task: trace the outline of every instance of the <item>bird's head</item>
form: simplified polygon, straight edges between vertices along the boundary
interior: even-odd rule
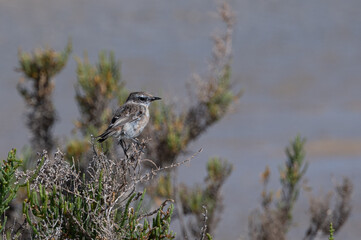
[[[130,102],[139,103],[147,105],[148,105],[153,101],[162,99],[159,97],[157,97],[147,93],[143,92],[132,92],[127,99],[126,102]]]

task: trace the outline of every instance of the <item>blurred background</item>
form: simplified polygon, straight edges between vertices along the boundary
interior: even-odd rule
[[[337,239],[357,239],[361,234],[361,162],[361,79],[361,2],[357,0],[303,0],[234,0],[228,2],[236,15],[236,20],[233,38],[232,80],[236,90],[243,89],[243,95],[233,111],[211,128],[187,149],[195,153],[201,146],[204,150],[190,164],[179,169],[179,180],[191,185],[203,181],[206,174],[205,165],[209,157],[218,156],[229,160],[234,166],[233,172],[222,189],[224,200],[224,210],[215,233],[215,239],[247,239],[247,222],[250,211],[260,205],[262,188],[260,174],[268,164],[271,170],[270,187],[278,190],[278,168],[285,160],[284,147],[298,134],[306,138],[306,159],[310,164],[305,176],[313,194],[326,193],[346,175],[355,184],[352,199],[353,208],[349,219],[337,235]],[[186,83],[190,81],[194,73],[204,74],[207,70],[212,48],[211,34],[216,33],[221,23],[215,12],[220,2],[212,1],[170,1],[160,0],[124,1],[114,0],[96,1],[74,0],[52,1],[37,0],[25,1],[16,0],[8,1],[0,0],[0,70],[1,74],[0,103],[0,155],[3,160],[12,147],[20,149],[29,143],[30,134],[25,125],[25,105],[15,87],[21,75],[13,70],[18,66],[18,49],[31,52],[34,48],[48,46],[61,51],[71,37],[74,51],[66,67],[55,79],[54,103],[59,119],[53,132],[61,141],[69,137],[79,114],[75,101],[76,63],[73,56],[83,56],[84,51],[88,52],[90,62],[95,62],[100,50],[112,50],[122,64],[122,78],[130,91],[145,90],[155,94],[159,93],[171,102],[188,102]],[[302,239],[309,223],[307,192],[303,192],[295,206],[294,223],[289,232],[290,239]]]

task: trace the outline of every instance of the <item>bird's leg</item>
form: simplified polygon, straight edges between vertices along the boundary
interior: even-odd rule
[[[146,153],[144,151],[144,146],[142,146],[142,144],[137,140],[139,139],[134,138],[130,139],[135,143],[136,143],[136,144],[142,153]]]
[[[127,154],[127,152],[128,148],[126,148],[126,144],[123,139],[120,139],[119,142],[120,146],[121,146],[126,157],[127,158],[129,158]]]

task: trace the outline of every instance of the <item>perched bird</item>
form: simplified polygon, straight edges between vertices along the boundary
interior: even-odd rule
[[[113,117],[108,127],[105,132],[98,136],[98,142],[103,142],[109,137],[113,137],[117,139],[127,157],[127,152],[126,146],[124,140],[127,139],[133,141],[139,145],[139,142],[135,138],[140,135],[143,130],[147,124],[149,120],[149,104],[153,101],[162,99],[160,97],[156,97],[144,92],[132,92],[129,96],[126,101],[122,106],[118,108]]]

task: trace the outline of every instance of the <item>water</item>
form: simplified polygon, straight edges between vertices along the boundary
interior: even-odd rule
[[[242,88],[245,93],[235,111],[213,127],[204,135],[190,146],[190,150],[205,149],[190,166],[181,168],[181,179],[189,184],[204,181],[206,158],[217,155],[226,158],[234,164],[234,172],[224,186],[225,211],[216,233],[216,239],[234,239],[247,236],[247,218],[250,211],[259,205],[261,188],[259,175],[267,163],[272,168],[271,186],[277,188],[277,168],[285,159],[283,150],[289,140],[299,133],[308,139],[308,159],[310,166],[306,176],[315,193],[322,189],[326,193],[335,181],[341,181],[342,176],[349,176],[355,185],[353,197],[353,209],[350,219],[337,235],[338,239],[356,239],[361,234],[360,225],[361,211],[360,206],[361,132],[359,125],[361,121],[361,67],[361,2],[357,0],[304,0],[243,0],[229,2],[237,14],[237,22],[234,38],[233,78],[237,89]],[[144,89],[154,93],[163,92],[164,99],[179,100],[188,95],[184,87],[194,73],[205,73],[212,46],[209,36],[220,24],[214,13],[217,3],[210,1],[167,1],[163,0],[121,1],[117,0],[91,1],[0,0],[0,69],[1,75],[0,102],[0,151],[3,159],[12,147],[20,148],[29,142],[29,133],[24,125],[24,104],[15,87],[20,75],[13,70],[17,65],[17,52],[19,47],[26,51],[48,45],[58,50],[63,49],[70,36],[73,43],[73,56],[81,56],[86,50],[91,60],[95,61],[100,50],[113,50],[118,58],[122,60],[122,75],[130,90]],[[70,136],[74,121],[78,116],[73,87],[76,80],[76,62],[71,58],[64,71],[56,77],[54,100],[60,119],[54,130],[61,141]],[[308,225],[308,204],[307,195],[303,194],[295,207],[295,221],[297,225],[290,232],[289,239],[300,239]]]

